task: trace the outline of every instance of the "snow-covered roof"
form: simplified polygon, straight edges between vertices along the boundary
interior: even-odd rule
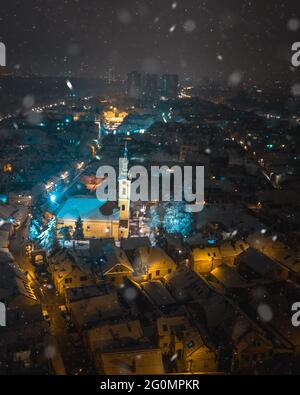
[[[63,204],[57,215],[58,220],[77,220],[79,215],[83,221],[95,221],[119,220],[119,211],[114,211],[111,215],[107,216],[102,214],[100,209],[107,201],[100,201],[96,198],[78,197],[70,198]]]

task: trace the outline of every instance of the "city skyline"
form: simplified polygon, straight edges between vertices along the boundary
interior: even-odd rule
[[[227,80],[233,72],[241,72],[246,79],[265,80],[265,71],[277,78],[284,74],[286,78],[293,79],[296,73],[291,66],[291,46],[298,39],[299,25],[293,2],[271,1],[262,2],[228,0],[224,2],[187,0],[175,1],[141,1],[113,2],[92,0],[44,1],[30,0],[25,3],[21,1],[10,2],[4,1],[2,6],[3,14],[0,26],[0,40],[7,45],[7,64],[9,69],[32,74],[60,75],[66,73],[83,77],[103,77],[111,67],[122,76],[135,69],[147,73],[164,73],[179,74],[183,80],[198,79],[208,76],[213,78],[220,77]]]

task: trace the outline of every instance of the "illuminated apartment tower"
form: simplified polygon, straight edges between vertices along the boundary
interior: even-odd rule
[[[130,200],[131,182],[128,178],[128,155],[127,142],[126,142],[124,154],[123,158],[120,161],[119,189],[119,204],[120,214],[119,237],[122,238],[129,238],[129,231],[130,209]]]

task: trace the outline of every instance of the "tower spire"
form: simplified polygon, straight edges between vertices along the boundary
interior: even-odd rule
[[[125,141],[124,154],[124,158],[127,159],[128,159],[128,146],[127,141]]]

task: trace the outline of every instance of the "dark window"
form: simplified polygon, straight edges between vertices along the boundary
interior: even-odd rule
[[[168,326],[165,324],[163,324],[163,331],[166,332],[168,331]]]
[[[172,269],[168,269],[168,273],[169,275],[172,271]]]
[[[159,276],[160,274],[160,270],[157,270],[156,272],[156,276]]]
[[[189,345],[187,345],[189,349],[193,348],[195,344],[194,341],[191,340],[188,344]]]
[[[87,281],[88,279],[88,277],[86,276],[82,276],[81,278],[80,276],[80,281]]]
[[[72,283],[72,278],[66,278],[65,280],[65,284],[69,284]]]
[[[152,278],[152,276],[151,272],[148,276],[149,280],[153,279]]]

